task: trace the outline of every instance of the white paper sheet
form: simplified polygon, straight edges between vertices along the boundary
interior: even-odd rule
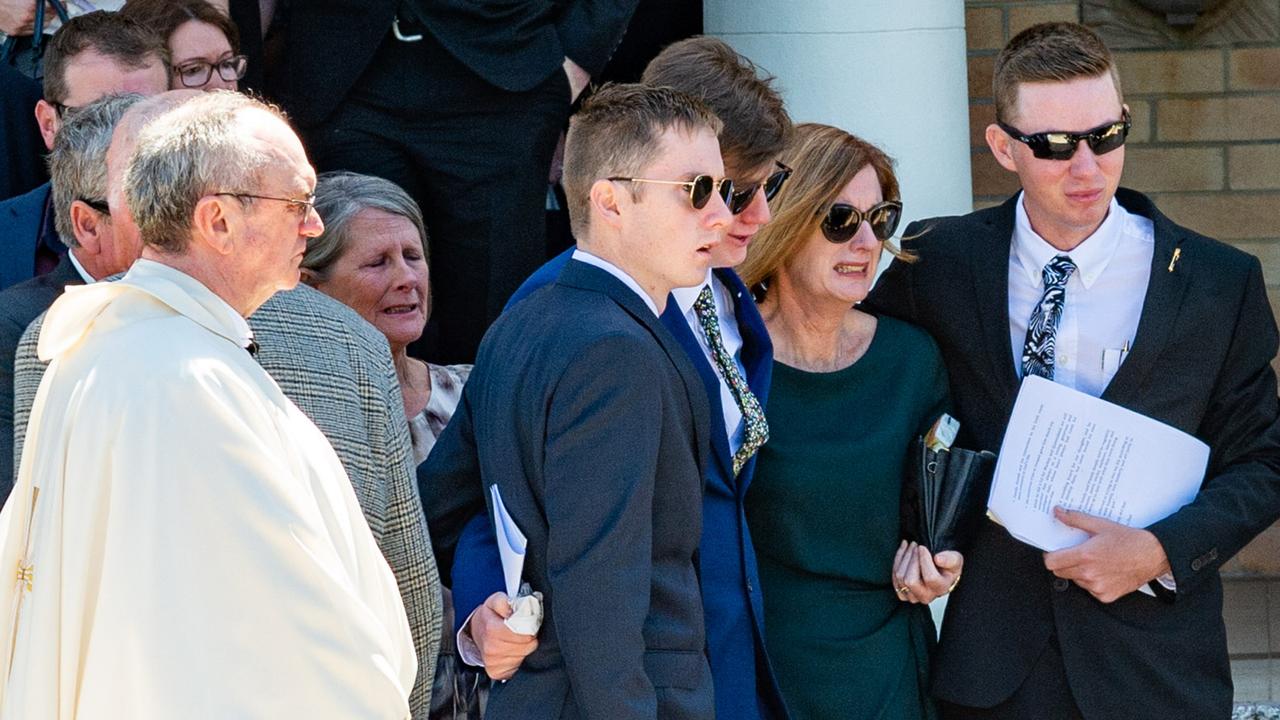
[[[1017,539],[1049,552],[1079,544],[1090,536],[1083,531],[1066,526],[1053,517],[1054,506],[1086,512],[1133,527],[1144,527],[1169,515],[1194,499],[1203,480],[1209,457],[1209,446],[1189,434],[1124,408],[1033,375],[1022,383],[999,455],[988,505],[989,513]]]
[[[519,591],[527,543],[527,539],[508,512],[502,500],[498,486],[495,484],[490,486],[490,491],[494,516],[494,526],[504,578],[506,591],[509,598],[516,598]]]

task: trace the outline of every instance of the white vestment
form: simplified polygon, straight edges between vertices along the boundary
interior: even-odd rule
[[[196,279],[161,264],[142,260],[121,281],[69,288],[47,314],[38,344],[40,358],[51,361],[35,400],[16,486],[0,516],[0,719],[13,720],[232,718],[405,719],[416,670],[412,639],[395,580],[371,534],[342,466],[326,440],[244,349],[252,337],[246,321]]]

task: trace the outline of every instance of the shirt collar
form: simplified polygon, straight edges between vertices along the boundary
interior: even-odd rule
[[[676,288],[672,290],[672,296],[683,314],[688,316],[693,309],[694,305],[702,291],[706,287],[711,286],[713,278],[712,270],[709,268],[707,274],[702,283],[689,287]]]
[[[76,256],[75,249],[70,249],[67,254],[69,260],[78,274],[86,284],[92,284],[98,280],[87,272]]]
[[[1128,223],[1130,215],[1113,196],[1109,206],[1107,216],[1097,230],[1069,252],[1064,252],[1054,247],[1045,240],[1032,228],[1023,203],[1025,192],[1016,202],[1015,225],[1013,236],[1014,252],[1029,282],[1034,286],[1040,286],[1043,281],[1043,267],[1057,255],[1069,255],[1077,268],[1076,274],[1087,289],[1101,275],[1116,252]]]
[[[659,315],[655,302],[627,272],[605,260],[578,247],[573,250],[571,258],[603,270],[622,282],[630,289],[638,295],[655,316]]]

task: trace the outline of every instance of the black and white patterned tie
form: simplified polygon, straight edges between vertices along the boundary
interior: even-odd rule
[[[703,287],[694,305],[694,309],[703,329],[717,370],[728,386],[742,415],[745,427],[743,441],[733,458],[733,471],[736,477],[751,457],[769,438],[768,424],[758,399],[749,387],[738,368],[736,363],[723,344],[718,317],[710,284]]]
[[[1069,256],[1060,255],[1053,258],[1043,269],[1044,290],[1042,297],[1030,316],[1022,356],[1023,377],[1037,375],[1050,380],[1054,379],[1055,351],[1055,337],[1064,307],[1066,283],[1077,267]]]

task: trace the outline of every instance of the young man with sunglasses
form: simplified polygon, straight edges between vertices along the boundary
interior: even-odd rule
[[[932,684],[945,718],[1105,718],[1228,717],[1233,695],[1223,622],[1219,567],[1280,515],[1280,411],[1272,362],[1278,337],[1258,259],[1170,222],[1144,195],[1119,187],[1129,122],[1112,56],[1095,33],[1077,24],[1037,24],[1013,38],[996,59],[994,82],[998,121],[987,128],[986,139],[1000,164],[1018,174],[1023,190],[1003,205],[961,217],[931,219],[907,228],[920,261],[891,265],[865,305],[917,324],[934,334],[947,363],[961,434],[958,445],[997,451],[1022,378],[1033,373],[1167,423],[1204,440],[1213,450],[1201,491],[1190,504],[1146,528],[1132,528],[1078,512],[1057,510],[1056,518],[1091,535],[1082,545],[1047,554],[1016,540],[997,524],[984,521],[966,556],[965,574],[948,604]]]
[[[715,715],[696,562],[701,532],[702,471],[708,462],[709,409],[699,374],[659,319],[673,288],[692,284],[705,274],[731,216],[716,188],[727,189],[715,134],[721,124],[703,104],[673,89],[617,84],[598,91],[572,119],[566,142],[564,179],[571,220],[579,245],[556,281],[502,314],[486,335],[458,408],[420,472],[429,527],[445,573],[461,528],[485,508],[527,538],[521,579],[542,595],[545,610],[537,647],[525,660],[526,670],[492,689],[485,715],[489,720],[555,718],[708,720]]]
[[[739,182],[718,187],[733,216],[723,242],[711,249],[713,267],[699,284],[673,290],[661,319],[697,369],[711,407],[712,435],[705,441],[714,460],[707,466],[699,563],[711,669],[714,680],[717,717],[753,720],[788,716],[764,647],[763,608],[755,554],[742,506],[754,471],[754,454],[769,435],[764,412],[772,366],[772,345],[751,295],[731,268],[744,261],[749,241],[770,218],[768,203],[791,173],[777,159],[792,127],[781,98],[753,64],[719,39],[698,36],[669,46],[650,63],[643,76],[645,84],[675,88],[700,98],[724,121],[718,139],[728,175]],[[501,622],[509,610],[503,593],[492,528],[484,517],[470,524],[460,544],[453,589],[458,621],[468,621],[458,637],[465,659],[484,666],[496,678],[511,676],[532,646],[530,638],[513,635]],[[543,267],[518,290],[509,308],[538,288],[554,282],[569,259],[572,249]],[[712,193],[711,177],[703,176],[686,188],[695,207]]]

